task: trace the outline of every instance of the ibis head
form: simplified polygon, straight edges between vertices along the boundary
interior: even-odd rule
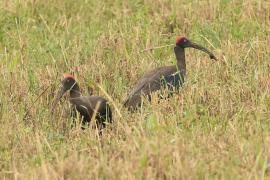
[[[50,110],[54,111],[56,105],[60,100],[65,93],[66,92],[69,90],[73,90],[74,91],[75,89],[75,93],[73,94],[79,94],[79,89],[77,88],[79,88],[75,79],[73,75],[69,73],[68,73],[64,75],[64,78],[61,83],[61,87],[60,88],[52,105],[52,109]]]
[[[181,35],[176,38],[176,42],[175,51],[177,51],[180,47],[181,49],[188,48],[194,48],[202,51],[208,54],[211,60],[212,59],[217,60],[217,59],[212,52],[211,52],[206,48],[200,45],[189,40],[185,37],[182,35]]]

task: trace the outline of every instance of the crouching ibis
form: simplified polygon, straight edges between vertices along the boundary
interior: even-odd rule
[[[183,36],[178,36],[176,39],[176,44],[174,50],[176,57],[177,61],[177,65],[161,67],[154,69],[144,74],[144,75],[138,82],[128,96],[124,102],[124,106],[131,110],[135,110],[141,103],[142,99],[142,95],[148,98],[148,100],[151,100],[151,93],[164,88],[168,89],[170,93],[176,91],[181,87],[184,82],[186,71],[185,48],[194,48],[202,51],[208,54],[211,59],[217,60],[213,53],[204,47],[189,40]]]
[[[51,111],[53,112],[57,104],[65,93],[65,92],[70,91],[70,95],[69,100],[72,105],[73,111],[74,112],[78,111],[80,115],[82,120],[82,124],[85,125],[88,123],[90,123],[91,119],[97,120],[96,121],[97,126],[100,130],[101,129],[105,127],[106,123],[111,123],[112,121],[112,113],[109,105],[107,101],[103,97],[99,96],[82,96],[80,90],[79,86],[75,79],[73,75],[68,73],[64,75],[64,79],[61,81],[62,86],[58,92],[54,101],[52,105],[52,107]]]

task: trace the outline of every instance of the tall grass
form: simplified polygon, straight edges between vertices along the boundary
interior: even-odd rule
[[[218,0],[193,1],[173,0],[133,0],[129,1],[113,0],[100,1],[96,0],[0,0],[0,66],[1,70],[0,97],[0,179],[79,179],[83,178],[110,179],[268,179],[270,175],[270,102],[270,2],[261,0]],[[151,103],[145,102],[144,108],[135,113],[130,113],[120,105],[124,98],[143,73],[158,66],[175,64],[175,58],[172,47],[143,51],[143,49],[175,43],[175,37],[182,33],[188,38],[213,50],[218,58],[219,62],[213,62],[203,53],[190,49],[186,49],[187,67],[187,76],[185,84],[181,91],[170,99],[159,102],[156,97]],[[93,129],[82,130],[78,127],[70,128],[71,120],[68,114],[69,104],[66,98],[58,107],[56,115],[51,116],[49,109],[63,73],[74,71],[83,92],[87,96],[89,88],[94,88],[94,95],[101,95],[109,99],[114,111],[114,123],[107,128],[102,137],[98,137]]]

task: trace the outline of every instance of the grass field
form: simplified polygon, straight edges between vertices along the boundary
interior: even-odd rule
[[[139,0],[124,1],[120,0],[0,0],[0,66],[1,70],[0,97],[0,179],[171,179],[270,179],[270,173],[270,2],[265,0]],[[176,63],[173,46],[152,50],[142,51],[147,48],[174,44],[176,36],[182,34],[188,38],[211,49],[218,56],[219,62],[212,62],[204,53],[191,49],[186,49],[187,69],[187,76],[185,84],[181,91],[170,99],[159,102],[156,97],[151,103],[146,103],[143,109],[133,114],[122,107],[121,103],[138,79],[145,72],[157,67]],[[88,89],[93,87],[95,95],[101,95],[109,99],[113,109],[114,123],[107,128],[101,137],[97,136],[96,131],[90,128],[83,131],[78,127],[70,128],[71,119],[68,115],[69,102],[66,98],[59,104],[55,115],[52,117],[49,110],[63,73],[74,71],[84,95],[88,95]]]

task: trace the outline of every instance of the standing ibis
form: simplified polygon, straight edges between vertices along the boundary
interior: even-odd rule
[[[124,106],[131,110],[135,110],[141,103],[143,94],[150,102],[151,98],[151,93],[164,88],[168,89],[170,92],[177,91],[181,87],[184,82],[186,71],[185,48],[191,47],[202,51],[208,54],[211,59],[218,60],[209,50],[202,46],[192,42],[183,36],[178,36],[176,39],[176,44],[174,50],[176,57],[177,61],[177,65],[161,67],[154,69],[144,74],[144,75],[138,82],[128,96],[124,102]]]
[[[57,104],[65,93],[65,92],[70,91],[70,95],[69,100],[72,105],[73,109],[73,113],[74,112],[78,111],[82,119],[82,124],[85,125],[90,122],[92,118],[96,120],[97,127],[100,129],[104,128],[106,124],[106,122],[111,123],[112,121],[112,113],[107,101],[103,97],[99,96],[81,96],[80,88],[73,75],[68,73],[64,75],[64,79],[61,81],[62,86],[58,92],[54,101],[52,105],[52,107],[51,111],[53,112]]]

